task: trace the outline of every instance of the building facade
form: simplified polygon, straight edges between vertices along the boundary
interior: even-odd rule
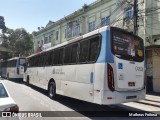
[[[159,74],[160,68],[160,1],[156,0],[145,0],[145,30],[144,28],[145,33],[146,51],[146,60],[147,76],[148,80],[147,82],[149,87],[151,87],[150,89],[156,92],[160,92],[160,72]]]
[[[126,29],[130,31],[133,31],[133,4],[132,0],[129,0],[129,2],[126,2],[126,0],[118,0],[120,1],[114,0],[98,0],[93,3],[89,5],[85,5],[80,9],[79,9],[73,13],[61,19],[56,22],[49,21],[45,28],[39,28],[39,32],[34,32],[33,43],[34,41],[34,51],[37,52],[44,50],[48,48],[64,42],[89,32],[106,25],[110,25],[115,26]],[[141,32],[143,37],[144,32]]]
[[[39,28],[39,31],[33,32],[34,52],[39,52],[56,45],[72,39],[101,27],[108,25],[119,27],[127,30],[133,33],[134,29],[134,18],[133,13],[134,9],[134,0],[98,0],[93,3],[89,5],[85,4],[82,8],[59,20],[55,22],[49,21],[45,28]],[[147,82],[149,86],[150,90],[152,90],[156,92],[160,92],[160,75],[158,71],[160,70],[160,47],[159,49],[160,41],[160,23],[159,25],[160,20],[160,16],[158,15],[160,4],[159,0],[137,0],[137,5],[138,9],[137,14],[138,18],[137,21],[138,25],[137,34],[144,39],[144,41],[146,48],[146,58],[147,78]]]

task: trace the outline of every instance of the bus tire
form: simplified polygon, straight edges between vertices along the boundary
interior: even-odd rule
[[[27,76],[27,82],[26,82],[28,86],[29,84],[29,76]]]
[[[54,99],[56,98],[56,86],[54,82],[52,80],[49,84],[48,90],[48,94],[49,98]]]
[[[7,80],[9,80],[9,73],[7,73]]]

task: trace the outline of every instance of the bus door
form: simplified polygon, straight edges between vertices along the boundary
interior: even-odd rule
[[[115,77],[111,80],[114,80],[115,88],[118,91],[138,90],[142,90],[144,87],[144,70],[145,72],[144,63],[144,48],[143,41],[142,39],[138,37],[133,35],[134,34],[125,33],[122,31],[113,31],[112,42],[112,51],[115,57],[114,58],[114,65],[109,65],[108,63],[108,69],[109,71],[113,71],[114,76]],[[110,74],[109,72],[108,74],[112,76],[111,72]],[[112,69],[113,67],[113,70]]]

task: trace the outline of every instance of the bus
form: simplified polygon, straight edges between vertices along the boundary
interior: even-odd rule
[[[48,96],[52,99],[56,98],[56,94],[58,94],[69,97],[93,103],[101,105],[108,105],[134,101],[140,100],[145,98],[145,73],[144,50],[144,46],[143,39],[131,33],[119,28],[107,26],[93,31],[71,40],[55,46],[49,49],[27,57],[28,61],[27,69],[24,75],[24,81],[35,86],[42,88],[48,91]]]
[[[22,80],[23,78],[23,76],[26,64],[26,58],[24,57],[16,57],[9,59],[5,61],[1,62],[1,77],[9,79],[17,79],[15,80],[20,79]]]

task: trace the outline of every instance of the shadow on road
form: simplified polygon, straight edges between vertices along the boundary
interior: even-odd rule
[[[63,105],[68,107],[80,114],[84,116],[84,117],[88,117],[93,119],[93,117],[117,117],[115,116],[120,117],[128,116],[129,111],[136,112],[144,112],[141,110],[137,109],[127,106],[126,108],[126,106],[121,104],[121,106],[125,106],[123,107],[118,106],[120,105],[100,105],[87,102],[79,100],[72,98],[67,97],[59,95],[57,95],[56,100],[58,102]],[[48,96],[47,93],[47,91],[38,87],[31,85],[27,85],[36,91],[41,93],[46,96]]]

